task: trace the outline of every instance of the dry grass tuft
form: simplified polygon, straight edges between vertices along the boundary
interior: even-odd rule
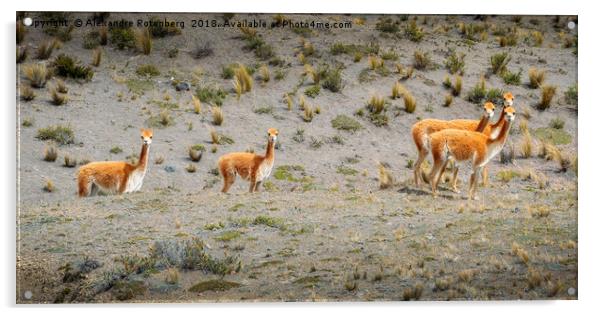
[[[401,98],[405,90],[405,89],[402,84],[397,81],[396,81],[392,88],[392,93],[391,98],[394,99]]]
[[[56,90],[60,93],[66,93],[68,92],[68,88],[63,80],[59,79],[56,79],[55,84]]]
[[[171,284],[174,285],[179,283],[180,278],[180,274],[178,269],[174,267],[168,268],[165,274],[165,281],[167,284]]]
[[[458,274],[458,279],[463,282],[469,283],[473,278],[476,273],[476,271],[472,269],[467,269],[460,271]]]
[[[28,50],[27,47],[23,47],[17,46],[16,51],[16,63],[19,64],[23,62],[27,59],[28,54]]]
[[[197,97],[194,95],[192,95],[193,109],[195,114],[201,114],[202,110],[202,106],[201,102],[198,97]]]
[[[452,86],[452,94],[455,96],[459,96],[462,90],[463,82],[462,77],[458,75],[456,75],[454,84]]]
[[[216,145],[220,143],[220,139],[219,135],[215,129],[211,129],[210,134],[212,142],[212,144]]]
[[[22,85],[20,88],[20,97],[25,101],[30,101],[34,99],[35,99],[36,95],[32,88],[28,85]]]
[[[59,47],[60,45],[59,41],[57,39],[53,39],[51,40],[42,42],[38,47],[36,56],[38,59],[45,60],[49,58],[52,54],[53,50]]]
[[[46,65],[43,63],[37,63],[35,64],[30,64],[23,66],[23,72],[25,76],[30,82],[31,86],[35,88],[41,88],[45,87],[49,74]]]
[[[432,62],[428,54],[419,50],[418,50],[414,52],[414,67],[417,69],[422,70],[426,69],[432,65]]]
[[[372,95],[370,99],[367,104],[370,111],[370,112],[378,114],[382,112],[384,110],[385,106],[385,101],[384,97],[381,97],[377,95]]]
[[[424,287],[422,283],[416,283],[413,288],[405,288],[402,294],[402,296],[403,300],[408,301],[412,299],[417,300],[421,297]]]
[[[511,253],[516,256],[525,264],[529,263],[529,259],[530,260],[527,252],[519,245],[515,242],[514,241],[512,245],[512,249]]]
[[[55,87],[50,90],[51,98],[53,104],[59,106],[57,105],[62,105],[66,103],[68,99],[67,95],[59,92],[57,87]]]
[[[541,47],[543,43],[544,39],[544,35],[539,31],[534,31],[531,33],[533,38],[534,44],[534,46],[539,47]]]
[[[299,107],[301,110],[305,110],[306,106],[306,100],[304,96],[302,94],[299,98]]]
[[[259,72],[260,78],[264,84],[270,81],[270,76],[269,67],[268,69],[267,65],[263,65],[259,68]]]
[[[92,54],[92,65],[96,67],[98,67],[100,64],[102,60],[102,50],[99,46],[98,48],[94,49]]]
[[[52,181],[53,180],[48,179],[45,184],[43,188],[43,190],[50,193],[55,191],[56,190],[54,185]]]
[[[287,93],[285,100],[286,98],[287,107],[288,111],[292,111],[293,106],[293,104],[294,106],[293,101],[290,95],[288,94]]]
[[[541,87],[541,97],[540,101],[537,106],[539,110],[544,110],[550,107],[552,101],[556,93],[556,87],[547,85]]]
[[[448,95],[447,94],[445,98],[444,105],[445,107],[449,107],[452,104],[453,100],[453,95],[449,94]]]
[[[193,162],[197,162],[200,161],[203,155],[203,153],[204,149],[200,148],[198,148],[195,146],[190,146],[188,150],[189,156],[189,157]]]
[[[314,116],[314,112],[311,107],[312,106],[306,105],[305,104],[304,109],[303,120],[306,122],[310,122],[312,121]]]
[[[414,113],[414,112],[416,108],[416,101],[412,94],[408,91],[406,89],[406,93],[404,93],[403,98],[404,99],[405,111],[408,113]]]
[[[216,106],[212,106],[211,110],[212,116],[212,121],[214,125],[221,126],[224,120],[223,113],[220,107]]]
[[[543,83],[545,79],[545,71],[543,70],[538,70],[538,69],[534,67],[529,69],[528,73],[529,81],[529,87],[533,89],[539,88]]]
[[[235,81],[234,85],[238,96],[241,94],[251,91],[253,86],[253,80],[252,76],[248,73],[247,69],[244,65],[240,64],[235,71]],[[236,88],[238,84],[239,88]]]
[[[187,172],[191,173],[195,173],[197,170],[196,166],[193,164],[189,164],[185,169]]]
[[[64,162],[63,166],[69,168],[74,168],[77,164],[77,159],[70,157],[72,156],[66,155],[64,157]]]
[[[58,152],[55,146],[51,145],[46,147],[45,146],[43,160],[49,162],[55,162],[58,156]]]
[[[384,67],[384,60],[378,56],[372,55],[370,55],[368,59],[369,68],[372,70],[375,70]]]
[[[394,181],[393,177],[388,169],[381,163],[378,164],[379,174],[379,188],[381,189],[385,189],[389,188],[393,185]]]
[[[536,206],[529,206],[528,211],[532,218],[547,218],[550,214],[550,209],[548,206],[542,205],[538,205]]]
[[[527,128],[523,133],[523,135],[521,141],[520,150],[522,158],[523,158],[527,159],[532,157],[533,153],[533,143],[532,138]]]
[[[530,267],[528,270],[527,279],[527,281],[529,289],[534,289],[540,286],[542,282],[543,278],[540,272],[534,268]]]

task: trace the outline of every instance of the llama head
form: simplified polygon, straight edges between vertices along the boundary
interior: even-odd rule
[[[143,140],[144,144],[149,145],[152,143],[153,132],[152,129],[148,129],[142,128],[140,130],[141,139]]]
[[[484,115],[485,115],[490,118],[491,118],[494,116],[495,106],[492,102],[486,102],[483,107],[484,111]]]
[[[268,128],[268,140],[273,143],[275,143],[277,139],[278,134],[278,130],[274,128],[270,128],[269,130]]]
[[[515,118],[515,109],[511,106],[509,106],[504,109],[504,115],[506,119],[508,122],[512,122]]]
[[[513,103],[514,97],[511,92],[507,92],[503,94],[504,101],[504,105],[505,107],[509,106],[513,106]]]

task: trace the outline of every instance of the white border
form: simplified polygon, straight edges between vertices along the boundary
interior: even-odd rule
[[[595,163],[599,160],[600,133],[596,129],[601,112],[602,104],[594,95],[599,90],[601,70],[600,65],[600,12],[593,1],[562,1],[558,0],[538,1],[513,0],[497,1],[437,0],[426,1],[348,0],[308,0],[292,2],[288,1],[214,1],[208,2],[188,0],[164,1],[127,1],[119,0],[83,1],[54,0],[50,1],[29,0],[20,2],[12,1],[4,2],[2,13],[4,48],[0,52],[6,75],[2,77],[1,88],[5,101],[1,108],[3,145],[4,153],[0,155],[3,168],[0,193],[5,206],[2,210],[4,217],[1,236],[4,256],[0,263],[3,274],[0,296],[4,312],[27,315],[42,313],[46,314],[77,315],[83,313],[79,308],[45,306],[30,308],[15,305],[15,184],[16,164],[15,103],[14,22],[16,10],[27,11],[144,11],[167,12],[253,12],[360,13],[487,14],[564,14],[579,15],[579,98],[580,102],[579,125],[579,158],[581,167],[579,186],[579,276],[579,301],[533,302],[474,302],[360,303],[215,304],[195,305],[84,305],[85,312],[95,315],[118,312],[131,312],[131,308],[139,308],[148,315],[163,314],[169,309],[175,308],[183,312],[192,311],[198,313],[270,315],[318,313],[323,314],[336,312],[346,315],[359,315],[375,309],[380,314],[447,314],[481,315],[485,312],[491,315],[526,314],[570,315],[589,311],[599,299],[599,289],[602,282],[598,268],[601,261],[599,252],[600,210],[595,198],[598,193],[595,181],[602,179]]]

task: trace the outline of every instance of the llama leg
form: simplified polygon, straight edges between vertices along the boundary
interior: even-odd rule
[[[79,197],[84,197],[88,196],[89,192],[88,189],[89,182],[87,177],[82,175],[79,175],[78,178],[78,193]]]
[[[471,176],[470,183],[469,198],[474,200],[478,200],[479,199],[475,197],[475,193],[478,182],[478,179],[480,175],[481,167],[473,167],[473,172]]]
[[[483,187],[486,187],[488,184],[488,170],[486,165],[485,167],[483,167],[482,171]]]
[[[447,159],[443,164],[442,168],[441,166],[441,171],[438,173],[436,181],[437,188],[443,175],[446,169],[447,165],[449,161],[449,159]]]
[[[232,184],[234,183],[235,179],[235,175],[227,172],[223,174],[224,182],[223,188],[222,188],[221,192],[226,193],[227,193]]]
[[[251,177],[250,182],[249,193],[253,193],[254,192],[256,188],[257,182],[255,177]]]
[[[257,181],[255,187],[254,191],[257,192],[259,192],[259,189],[261,185],[262,181]]]
[[[452,182],[452,190],[456,193],[460,192],[459,191],[457,188],[457,177],[459,168],[458,168],[456,163],[454,163],[453,175]]]
[[[437,194],[437,178],[444,163],[442,162],[438,159],[434,159],[434,164],[431,171],[429,178],[430,183],[431,185],[432,193],[435,197]]]
[[[423,151],[419,151],[419,155],[417,161],[415,162],[414,169],[414,176],[415,184],[418,188],[421,184],[421,181],[420,176],[421,166],[424,160],[428,153],[428,152]]]

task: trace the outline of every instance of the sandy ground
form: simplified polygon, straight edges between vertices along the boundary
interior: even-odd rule
[[[303,66],[297,59],[301,38],[290,29],[258,29],[260,35],[287,64],[283,67],[270,66],[272,81],[256,85],[237,102],[230,79],[221,79],[221,67],[231,63],[262,64],[251,52],[246,51],[238,29],[187,28],[179,35],[156,39],[150,56],[105,45],[103,61],[90,82],[67,80],[69,100],[64,106],[51,105],[48,89],[35,89],[37,96],[32,102],[17,100],[20,121],[33,120],[33,127],[19,127],[19,189],[17,289],[18,302],[117,301],[114,287],[90,296],[88,287],[122,266],[116,258],[135,255],[147,256],[155,241],[203,239],[207,253],[216,258],[236,257],[238,268],[223,277],[202,271],[179,270],[176,284],[167,284],[165,268],[121,277],[123,282],[139,282],[144,285],[128,301],[214,301],[403,300],[421,288],[419,299],[575,299],[577,295],[577,178],[574,170],[559,172],[557,163],[539,158],[518,158],[521,136],[515,125],[506,146],[514,145],[518,154],[514,164],[502,164],[497,156],[490,164],[490,185],[478,191],[479,201],[465,200],[469,166],[460,165],[461,194],[454,194],[443,183],[440,197],[434,199],[425,188],[413,187],[408,161],[417,159],[410,133],[411,126],[420,118],[479,118],[480,107],[467,101],[465,95],[488,70],[490,55],[507,50],[512,57],[507,69],[513,72],[523,69],[521,85],[508,86],[496,75],[487,76],[487,86],[513,92],[518,113],[530,112],[529,129],[547,128],[553,119],[562,118],[569,143],[557,145],[566,155],[577,156],[577,106],[565,103],[564,92],[577,81],[577,58],[572,49],[563,47],[552,17],[522,17],[520,28],[525,34],[540,29],[546,37],[541,48],[520,40],[517,46],[501,48],[492,34],[487,40],[468,46],[454,26],[457,22],[482,23],[471,17],[428,16],[427,25],[417,20],[426,33],[422,42],[380,36],[375,27],[379,16],[364,16],[366,23],[347,30],[316,30],[306,39],[314,45],[317,54],[306,59],[315,65],[341,63],[344,88],[337,94],[322,88],[317,98],[306,97],[308,104],[322,108],[310,123],[304,122],[297,101],[312,80],[306,79],[295,94],[293,111],[288,110],[282,95],[295,89],[303,75]],[[92,161],[121,160],[140,151],[139,129],[161,111],[156,102],[166,99],[179,105],[170,111],[175,125],[155,129],[148,170],[141,192],[120,196],[76,197],[75,169],[61,166],[64,154]],[[260,194],[246,194],[247,183],[239,179],[228,195],[220,194],[221,180],[211,173],[220,154],[250,149],[264,152],[268,127],[280,129],[280,145],[276,152],[276,167],[297,166],[290,177],[278,179],[273,176]],[[403,99],[389,100],[389,125],[377,128],[368,119],[354,116],[373,94],[388,96],[399,75],[394,73],[395,63],[411,66],[417,49],[429,52],[438,69],[415,71],[413,77],[402,82],[418,100],[416,113],[395,112],[395,107],[403,108]],[[391,74],[360,83],[357,76],[368,66],[367,56],[357,63],[348,55],[332,56],[329,47],[335,42],[362,44],[379,43],[382,53],[394,49],[400,60],[385,63]],[[197,87],[215,83],[230,93],[223,102],[224,124],[213,127],[207,103],[200,116],[192,111],[191,92],[177,92],[168,82],[171,76],[189,81],[198,78]],[[441,106],[447,92],[441,83],[449,74],[444,64],[449,47],[466,54],[463,92],[449,108]],[[55,124],[70,125],[77,143],[58,147],[59,157],[55,163],[42,160],[45,143],[35,138],[38,129]],[[538,112],[539,91],[526,87],[528,69],[533,66],[546,70],[546,83],[558,87],[551,108]],[[211,127],[235,140],[233,144],[218,146],[217,153],[205,152],[194,173],[188,173],[188,146],[202,143],[209,149]],[[155,64],[162,74],[152,78],[152,88],[140,95],[128,90],[125,80],[140,80],[135,71],[140,64]],[[86,29],[75,29],[73,38],[52,54],[67,53],[89,64],[92,52],[81,47]],[[63,282],[65,263],[75,264],[88,257],[102,264],[77,281]],[[334,129],[329,122],[341,113],[356,118],[364,128],[352,134]],[[189,287],[207,279],[234,282],[239,286],[222,291],[191,292]],[[386,162],[397,183],[390,189],[379,190],[377,162]],[[49,35],[32,29],[23,42],[33,51]],[[210,42],[215,54],[198,60],[189,56],[196,46]],[[490,17],[486,22],[498,26],[516,26],[511,17]],[[171,17],[187,21],[198,17],[221,19],[221,15],[185,14]],[[350,20],[360,16],[311,16],[323,21]],[[548,180],[542,187],[528,176],[530,171]],[[41,189],[49,178],[57,189],[50,194]],[[298,129],[304,129],[305,140],[300,143],[292,139]],[[508,182],[501,180],[500,171],[516,172]],[[168,49],[179,47],[178,58],[166,58]],[[279,67],[287,74],[281,81],[272,78]],[[262,216],[278,223],[270,226],[254,220]],[[112,14],[111,19],[140,17],[140,15]],[[257,114],[256,108],[272,107],[271,114]],[[234,232],[233,240],[220,240],[219,236]],[[342,137],[344,145],[328,141],[334,136]],[[444,24],[452,28],[447,32],[435,31]],[[109,153],[115,145],[123,149],[122,153]],[[312,146],[312,137],[323,143],[320,147]],[[34,293],[31,300],[23,299],[26,291]],[[212,231],[206,225],[222,223]],[[21,75],[17,84],[28,84]]]

